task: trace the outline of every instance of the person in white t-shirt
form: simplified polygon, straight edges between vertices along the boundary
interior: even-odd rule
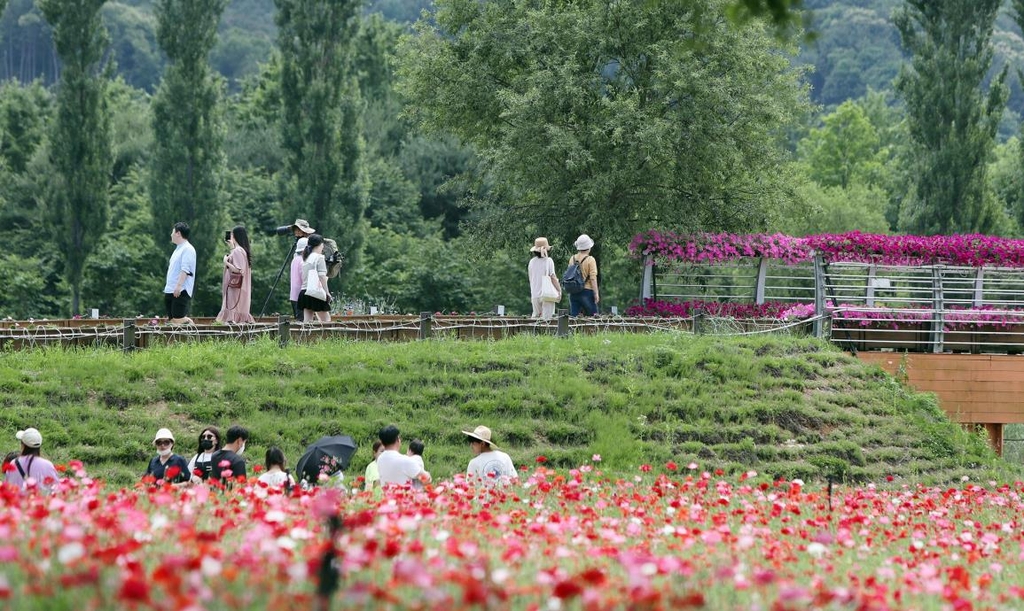
[[[510,456],[493,445],[491,429],[482,425],[477,427],[472,431],[462,431],[468,438],[474,457],[469,463],[467,470],[467,476],[489,484],[504,483],[519,477]]]
[[[401,441],[400,431],[396,426],[390,425],[381,429],[378,435],[384,449],[376,460],[382,487],[395,486],[410,486],[415,479],[422,482],[429,482],[431,478],[430,474],[424,470],[420,463],[407,456],[400,453]]]
[[[285,458],[282,450],[276,446],[272,446],[266,451],[265,462],[266,471],[258,477],[258,482],[267,485],[268,488],[283,489],[289,491],[294,487],[295,483],[294,479],[285,469]]]

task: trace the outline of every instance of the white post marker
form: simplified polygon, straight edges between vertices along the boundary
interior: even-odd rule
[[[617,316],[618,314],[618,310],[617,306],[611,306],[611,313],[613,316]]]
[[[503,305],[498,305],[497,308],[497,315],[500,316],[504,316],[505,314],[505,306]]]
[[[375,306],[370,306],[369,311],[370,315],[376,315],[378,312],[378,308]]]
[[[94,319],[98,319],[99,317],[99,309],[97,308],[92,308],[91,311],[91,318]]]

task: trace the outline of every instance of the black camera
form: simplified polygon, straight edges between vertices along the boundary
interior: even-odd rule
[[[225,242],[229,242],[231,238],[231,230],[226,230],[224,236],[224,240]]]
[[[280,226],[276,228],[271,231],[271,235],[281,236],[288,235],[292,235],[293,231],[293,227],[290,225],[285,226]]]

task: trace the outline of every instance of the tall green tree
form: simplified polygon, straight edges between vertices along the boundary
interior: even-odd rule
[[[71,289],[71,314],[79,314],[83,272],[86,260],[106,228],[108,217],[108,193],[112,163],[109,113],[106,101],[108,77],[100,65],[109,41],[99,15],[105,0],[39,0],[38,5],[52,27],[55,46],[62,65],[57,101],[57,115],[51,138],[51,160],[56,173],[56,182],[49,191],[56,241],[65,259],[65,269]]]
[[[360,95],[353,63],[353,57],[359,25],[360,0],[276,0],[279,34],[283,146],[286,152],[284,199],[287,218],[306,217],[320,233],[337,240],[339,248],[349,260],[346,270],[351,269],[363,242],[365,229],[364,213],[367,188],[361,161]]]
[[[1017,222],[1019,227],[1024,227],[1024,124],[1020,129],[1020,137],[1017,142],[1018,160],[1016,171],[1016,183],[1018,187],[1012,197],[1008,198],[1009,202],[1013,205],[1012,209],[1013,215]],[[1019,28],[1024,28],[1024,0],[1011,0],[1011,7],[1013,16]],[[1024,82],[1024,70],[1018,69],[1017,73],[1019,81]]]
[[[986,166],[992,154],[997,127],[1008,96],[1005,68],[995,77],[985,92],[982,88],[992,62],[993,53],[991,38],[994,22],[1001,4],[1001,0],[907,0],[893,15],[904,49],[911,54],[911,62],[903,68],[896,82],[896,87],[906,103],[909,132],[913,143],[911,167],[916,178],[914,195],[901,212],[900,229],[925,234],[994,233],[1006,226],[1006,215],[986,192]]]
[[[216,41],[217,27],[228,0],[159,0],[156,4],[158,42],[168,58],[168,66],[152,104],[154,138],[153,157],[150,166],[150,194],[156,244],[167,244],[171,225],[179,221],[187,222],[192,230],[190,240],[196,248],[201,267],[197,272],[197,311],[210,311],[221,299],[214,278],[219,277],[220,267],[202,264],[223,253],[217,248],[223,229],[218,193],[220,172],[224,164],[223,142],[224,130],[218,105],[222,86],[210,68],[208,57]]]
[[[788,155],[778,141],[780,133],[806,106],[806,94],[777,40],[758,20],[738,28],[723,17],[729,3],[722,0],[690,0],[683,2],[609,2],[602,0],[551,3],[541,0],[437,0],[435,19],[418,23],[418,35],[406,38],[399,53],[400,88],[410,101],[406,109],[419,125],[431,132],[452,134],[477,148],[484,178],[493,182],[489,198],[477,193],[472,198],[475,229],[493,241],[521,243],[538,231],[567,245],[583,230],[598,239],[626,241],[637,231],[656,226],[680,229],[748,230],[765,227],[774,209],[791,196],[787,183]]]

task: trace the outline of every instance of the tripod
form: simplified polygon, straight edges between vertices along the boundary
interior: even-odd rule
[[[285,269],[289,267],[294,255],[298,239],[297,237],[293,242],[289,251],[276,277],[274,282],[269,291],[263,304],[259,317],[263,317],[266,309],[273,294]],[[294,310],[292,313],[294,318],[295,313]]]

